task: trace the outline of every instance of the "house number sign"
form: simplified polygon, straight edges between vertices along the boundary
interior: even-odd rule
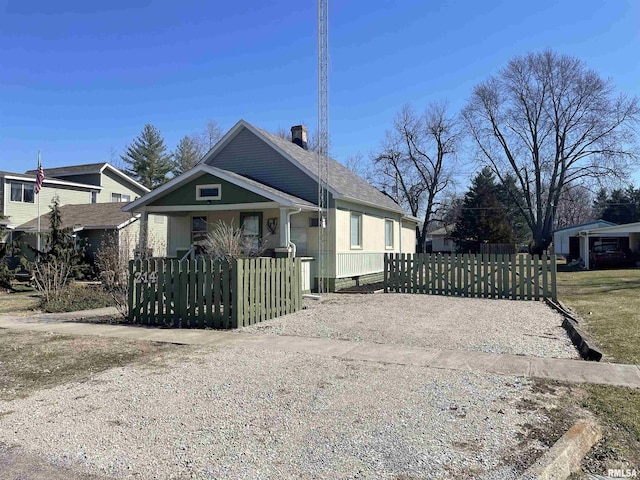
[[[154,271],[150,272],[135,272],[134,277],[135,283],[141,283],[150,284],[157,283],[157,272]]]

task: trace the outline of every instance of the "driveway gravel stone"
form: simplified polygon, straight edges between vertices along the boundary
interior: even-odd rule
[[[132,365],[103,372],[82,383],[72,383],[36,393],[25,399],[0,403],[0,443],[21,448],[28,454],[43,457],[57,464],[79,468],[85,473],[123,478],[272,479],[289,478],[386,478],[397,479],[448,478],[515,479],[519,472],[504,459],[522,446],[523,429],[540,421],[539,413],[517,409],[522,401],[533,394],[527,381],[512,377],[353,361],[313,355],[235,347],[202,348],[190,354],[170,352],[145,365]],[[339,301],[320,307],[332,309],[341,305]],[[320,309],[309,309],[306,314],[316,315]]]
[[[580,358],[562,326],[562,316],[541,302],[481,299],[409,294],[331,294],[324,297],[321,301],[305,299],[304,310],[272,320],[241,329],[239,333],[273,334],[333,338],[337,339],[449,349],[459,349],[492,353],[562,358]]]

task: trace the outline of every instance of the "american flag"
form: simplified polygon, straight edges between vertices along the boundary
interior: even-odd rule
[[[38,167],[36,176],[35,193],[35,195],[39,193],[42,187],[43,182],[45,178],[44,170],[43,169],[40,161],[38,161]]]

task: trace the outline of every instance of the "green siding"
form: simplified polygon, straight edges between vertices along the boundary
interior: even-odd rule
[[[270,200],[262,196],[216,177],[209,174],[205,174],[168,193],[150,204],[150,206],[179,206],[202,205],[221,205],[245,203],[249,203],[270,202]],[[221,200],[196,200],[196,185],[221,184]]]

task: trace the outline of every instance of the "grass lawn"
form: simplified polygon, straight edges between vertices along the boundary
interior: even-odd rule
[[[68,382],[82,380],[104,370],[137,361],[149,359],[161,353],[181,347],[171,344],[129,341],[102,337],[69,336],[37,332],[26,332],[14,330],[0,329],[0,400],[10,400],[26,396],[39,389],[54,387]]]
[[[0,314],[22,313],[39,309],[41,302],[40,296],[34,291],[30,289],[26,291],[20,291],[13,293],[6,293],[4,292],[0,293]]]
[[[581,319],[580,324],[592,337],[605,354],[604,360],[623,363],[640,364],[640,269],[623,269],[568,272],[558,272],[558,298],[567,306],[573,309]],[[597,416],[604,429],[604,440],[587,457],[583,466],[592,473],[604,474],[603,468],[637,468],[640,464],[640,390],[593,385],[584,387],[580,403]]]
[[[640,364],[640,269],[626,269],[624,270],[601,270],[570,272],[561,272],[557,273],[558,287],[558,298],[569,307],[576,311],[582,320],[581,324],[602,349],[607,361]]]

